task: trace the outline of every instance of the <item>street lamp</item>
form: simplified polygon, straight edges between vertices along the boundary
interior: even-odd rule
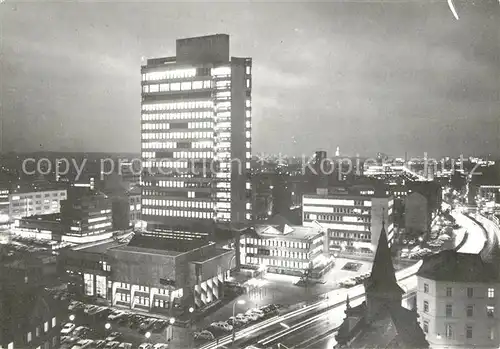
[[[111,327],[111,324],[110,323],[106,323],[105,325],[105,329],[109,331]]]
[[[69,316],[69,319],[72,323],[75,319],[75,316],[76,315],[72,314]]]
[[[151,331],[150,333],[149,331],[145,333],[145,336],[148,342],[149,342],[149,340],[151,336]]]
[[[189,313],[193,313],[194,312],[194,308],[192,307],[189,308]]]
[[[245,300],[239,300],[233,303],[233,305],[232,313],[233,319],[232,339],[232,346],[234,349],[235,333],[235,323],[234,319],[235,315],[235,310],[236,304],[244,305],[246,303]]]

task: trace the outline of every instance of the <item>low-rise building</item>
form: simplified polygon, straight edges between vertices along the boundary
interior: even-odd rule
[[[84,192],[83,194],[73,195],[67,200],[61,202],[61,218],[64,229],[65,241],[77,243],[81,243],[90,242],[97,240],[112,236],[112,202],[108,197],[100,193]]]
[[[480,255],[459,253],[453,250],[446,250],[426,258],[417,274],[417,308],[421,325],[432,348],[498,348],[500,344],[500,318],[499,314],[500,304],[500,279],[498,271],[498,264],[483,260]]]
[[[189,240],[162,238],[140,235],[135,235],[128,244],[108,246],[96,246],[76,251],[66,251],[61,254],[61,268],[67,271],[72,277],[71,285],[84,295],[97,296],[108,301],[110,305],[161,313],[178,310],[185,310],[191,307],[201,309],[219,300],[223,295],[223,283],[229,276],[230,267],[234,257],[234,251],[216,248],[215,243],[206,243],[199,239]]]
[[[60,212],[61,204],[62,201],[67,199],[67,193],[66,189],[50,190],[47,190],[40,191],[16,192],[9,194],[9,215],[11,219],[17,219],[23,217],[37,215],[51,214]]]
[[[323,270],[331,261],[328,255],[324,229],[320,225],[310,226],[290,225],[285,223],[280,225],[272,224],[265,224],[256,227],[254,234],[248,234],[241,237],[240,244],[240,260],[243,265],[258,267],[264,267],[270,272],[300,276],[307,270],[316,269]]]
[[[327,230],[327,235],[329,250],[331,254],[350,247],[375,250],[377,245],[379,236],[383,221],[387,222],[387,232],[390,245],[394,235],[393,212],[393,198],[387,190],[369,185],[356,185],[345,188],[318,189],[316,194],[308,194],[303,196],[303,224],[307,226],[313,226],[318,223]]]

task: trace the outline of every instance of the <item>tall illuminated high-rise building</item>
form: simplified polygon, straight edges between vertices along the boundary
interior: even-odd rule
[[[180,39],[176,43],[176,57],[148,59],[146,65],[142,66],[142,109],[141,126],[142,172],[141,176],[142,194],[142,217],[148,224],[148,231],[156,235],[183,238],[207,237],[214,229],[214,223],[244,222],[251,219],[250,186],[251,134],[251,58],[241,58],[229,57],[229,35],[218,34],[208,36]]]

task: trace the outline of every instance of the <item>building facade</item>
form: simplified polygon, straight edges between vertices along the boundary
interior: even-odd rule
[[[293,226],[285,224],[281,226],[263,225],[256,227],[255,234],[242,236],[240,242],[240,257],[241,263],[248,266],[261,267],[265,267],[267,271],[275,273],[301,276],[305,270],[316,269],[323,269],[330,262],[327,249],[325,242],[325,233],[319,225],[310,227],[298,226]]]
[[[189,237],[202,237],[210,235],[209,227],[211,223],[243,222],[251,219],[251,187],[250,178],[252,105],[251,101],[252,79],[252,62],[250,58],[237,58],[229,56],[229,36],[224,34],[176,40],[176,57],[149,59],[142,69],[142,140],[141,144],[142,154],[142,219],[148,223],[148,230],[169,232],[173,230],[179,232],[185,231]]]
[[[64,190],[51,190],[28,192],[11,193],[9,196],[9,214],[11,219],[13,219],[35,215],[51,214],[60,212],[61,206],[60,202],[67,199],[67,190],[63,189]]]
[[[496,265],[482,260],[480,255],[466,254],[461,254],[451,250],[447,250],[426,259],[417,274],[417,308],[421,325],[432,348],[498,348],[500,344],[500,329],[499,302],[500,282]]]
[[[319,188],[317,194],[309,194],[303,195],[303,224],[308,227],[318,223],[327,230],[327,237],[330,254],[351,247],[375,250],[383,221],[387,222],[387,231],[389,243],[392,243],[394,233],[393,214],[393,199],[387,191],[380,192],[371,187],[363,188],[352,187],[341,191],[333,191]]]
[[[206,244],[199,240],[188,240],[163,238],[159,239],[149,236],[135,235],[128,244],[106,248],[90,248],[77,251],[67,251],[61,257],[62,268],[66,270],[72,279],[71,284],[84,295],[95,296],[106,300],[112,305],[158,313],[184,311],[191,307],[201,309],[215,302],[223,297],[223,282],[228,279],[231,262],[234,258],[234,251],[216,248],[214,243]]]
[[[95,236],[106,237],[107,235],[111,236],[112,226],[112,202],[108,197],[102,194],[88,193],[78,195],[74,195],[68,200],[61,202],[61,219],[64,229],[65,240],[69,242],[81,243],[95,241]]]

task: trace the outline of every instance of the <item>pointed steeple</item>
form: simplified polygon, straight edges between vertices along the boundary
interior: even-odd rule
[[[383,218],[382,223],[382,227],[373,263],[371,274],[365,285],[366,292],[381,293],[389,293],[404,294],[404,291],[399,286],[396,279],[394,267],[385,229],[385,222]]]
[[[349,309],[351,308],[350,303],[350,299],[348,294],[347,293],[346,302],[346,308]]]

